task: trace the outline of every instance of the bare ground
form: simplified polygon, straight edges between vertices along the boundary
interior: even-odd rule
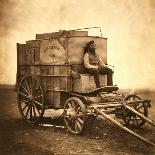
[[[123,131],[114,125],[105,120],[103,123],[103,121],[90,119],[88,120],[87,125],[82,135],[74,135],[69,133],[64,126],[63,120],[60,118],[58,119],[44,118],[42,123],[52,125],[50,126],[44,126],[40,125],[36,126],[25,123],[22,119],[18,111],[17,103],[16,98],[16,92],[12,88],[4,87],[0,87],[0,102],[1,106],[0,111],[0,154],[5,155],[41,155],[64,154],[74,154],[78,155],[84,154],[101,155],[99,154],[114,155],[143,154],[151,155],[155,154],[155,148],[146,144],[140,140],[134,137]],[[155,143],[155,128],[147,124],[140,130],[133,130],[137,133],[143,136],[151,141]],[[142,97],[152,100],[152,106],[149,117],[155,121],[155,93],[147,91],[148,92],[139,92]]]

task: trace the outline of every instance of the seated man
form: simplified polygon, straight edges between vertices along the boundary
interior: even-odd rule
[[[99,74],[107,75],[107,84],[108,86],[112,86],[113,84],[112,77],[113,73],[112,69],[108,68],[104,63],[100,56],[97,54],[95,50],[96,50],[95,44],[93,40],[89,42],[88,42],[85,48],[84,49],[84,59],[83,57],[84,62],[85,72],[89,74],[94,75],[94,77],[95,83],[97,88],[100,88]]]

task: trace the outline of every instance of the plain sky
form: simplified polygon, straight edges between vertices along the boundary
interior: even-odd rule
[[[61,30],[67,30],[88,27],[99,26],[102,30],[103,36],[108,38],[108,63],[115,66],[114,84],[115,83],[121,88],[129,88],[133,89],[138,88],[146,88],[155,89],[155,28],[155,4],[154,0],[82,0],[1,0],[0,3],[1,10],[0,11],[0,64],[0,84],[14,84],[16,76],[16,42],[23,43],[27,40],[31,40],[35,39],[35,34],[40,33],[54,32]],[[98,36],[98,31],[92,31]]]

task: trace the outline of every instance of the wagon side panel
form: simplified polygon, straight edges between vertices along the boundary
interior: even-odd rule
[[[72,91],[72,80],[70,76],[71,66],[69,65],[41,65],[41,75],[40,73],[41,82],[43,86],[45,91],[45,95],[46,103],[47,105],[55,108],[59,108],[61,105],[61,91],[63,90],[68,91]]]

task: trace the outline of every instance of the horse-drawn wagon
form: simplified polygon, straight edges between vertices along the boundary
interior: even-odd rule
[[[46,109],[64,109],[63,114],[66,127],[72,133],[78,134],[82,132],[87,119],[90,115],[95,117],[99,115],[105,119],[109,120],[126,131],[150,144],[155,145],[135,133],[111,117],[110,114],[120,115],[128,127],[140,128],[147,122],[153,125],[155,124],[148,118],[148,109],[150,106],[150,100],[143,100],[139,97],[135,95],[130,95],[126,97],[119,93],[118,92],[118,86],[107,86],[107,79],[106,75],[100,75],[100,81],[103,87],[96,89],[94,78],[90,74],[85,74],[83,66],[83,48],[89,40],[94,40],[96,44],[98,53],[106,64],[107,62],[107,38],[100,37],[88,36],[88,31],[82,31],[72,30],[70,31],[61,31],[52,33],[38,34],[36,36],[36,40],[30,40],[25,43],[27,44],[21,44],[17,43],[17,76],[18,98],[18,105],[21,116],[27,122],[34,124],[39,123],[43,116]]]

